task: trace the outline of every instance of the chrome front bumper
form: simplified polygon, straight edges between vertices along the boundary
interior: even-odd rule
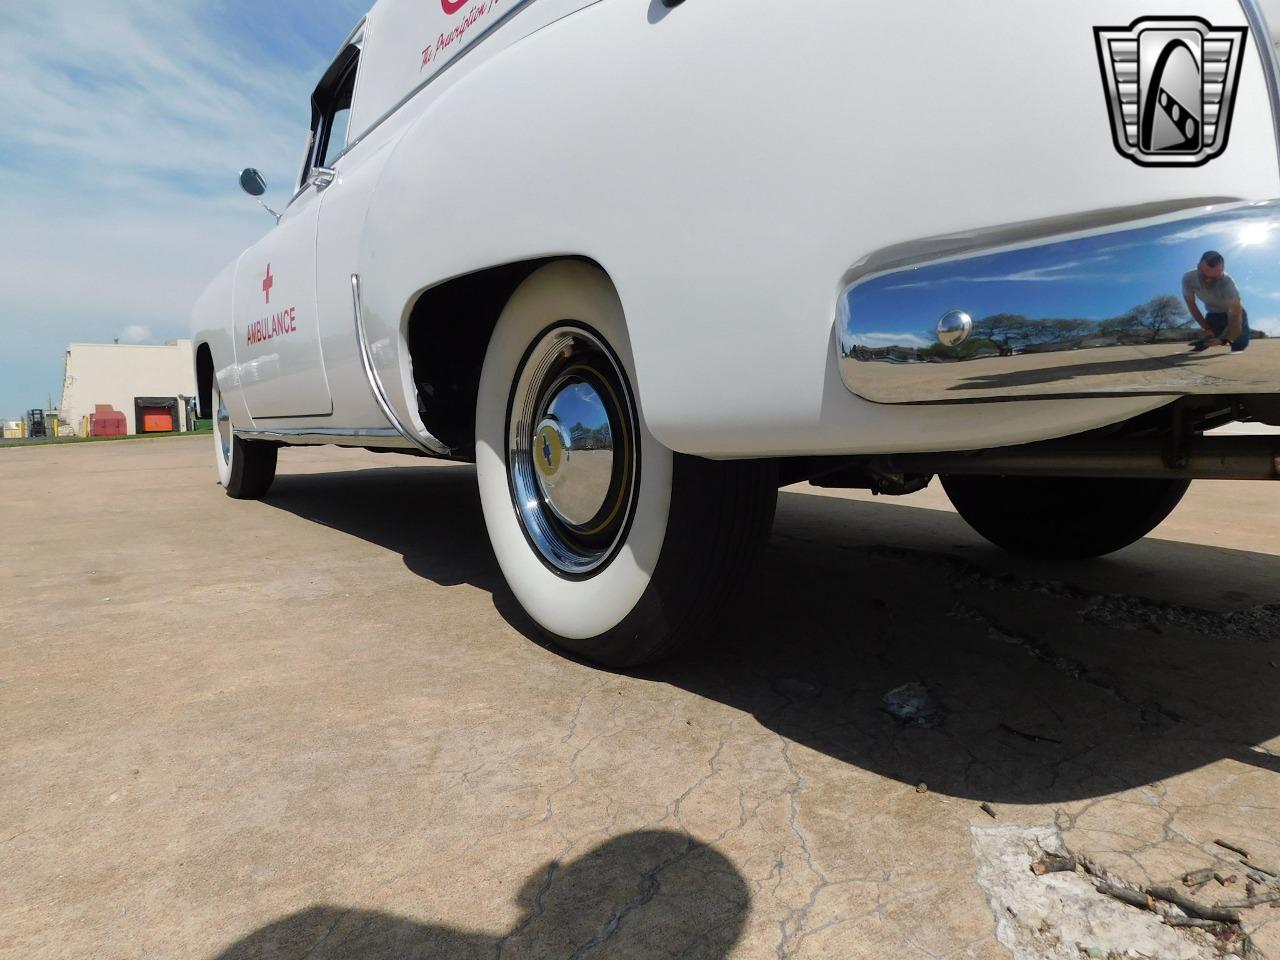
[[[853,394],[880,403],[932,403],[1145,394],[1280,394],[1280,200],[1200,209],[1192,214],[1055,237],[898,268],[858,278],[841,296],[836,338],[841,379]],[[1253,337],[1247,349],[1231,352],[1221,346],[1196,354],[1190,344],[1202,334],[1182,305],[1181,278],[1211,249],[1221,253],[1241,295]]]

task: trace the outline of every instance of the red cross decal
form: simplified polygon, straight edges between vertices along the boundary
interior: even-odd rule
[[[274,279],[271,273],[271,266],[268,264],[266,275],[262,283],[262,287],[265,297],[265,303],[270,304],[270,294],[274,284]]]

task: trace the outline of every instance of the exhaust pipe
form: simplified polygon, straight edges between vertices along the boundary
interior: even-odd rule
[[[885,473],[905,474],[1098,477],[1169,479],[1280,480],[1280,436],[1226,436],[1218,437],[1196,437],[1177,447],[1158,439],[1118,440],[1104,446],[1076,441],[1047,443],[967,453],[903,454],[879,458],[879,466]]]

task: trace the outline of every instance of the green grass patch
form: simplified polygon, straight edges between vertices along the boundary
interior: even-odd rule
[[[197,421],[197,429],[183,433],[178,432],[106,437],[90,437],[68,436],[41,438],[0,439],[0,447],[24,447],[69,444],[148,440],[156,440],[207,435],[212,433],[211,421]],[[201,428],[200,423],[208,425]]]

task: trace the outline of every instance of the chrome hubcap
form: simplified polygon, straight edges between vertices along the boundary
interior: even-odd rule
[[[529,538],[546,562],[563,575],[584,575],[610,560],[630,521],[636,490],[636,416],[626,379],[616,358],[599,337],[581,328],[565,326],[548,331],[533,348],[517,378],[511,404],[508,463],[514,505]]]
[[[584,526],[600,513],[608,498],[614,458],[612,429],[605,402],[592,384],[573,376],[566,376],[551,390],[547,413],[536,430],[533,451],[538,481],[546,504],[561,521],[572,526]]]

